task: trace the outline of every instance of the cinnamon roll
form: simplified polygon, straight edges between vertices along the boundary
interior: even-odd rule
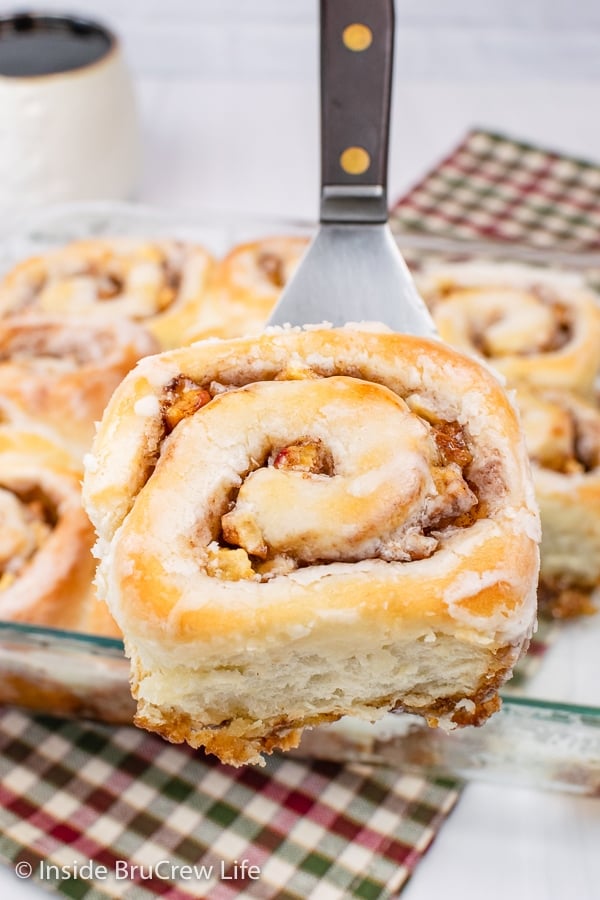
[[[97,601],[93,583],[95,563],[91,553],[93,529],[82,507],[80,486],[81,472],[75,468],[68,453],[42,436],[3,425],[0,430],[0,616],[4,620],[114,636],[119,632],[106,607]]]
[[[0,316],[28,314],[34,312],[61,316],[94,317],[114,322],[130,319],[141,323],[156,337],[162,347],[178,346],[184,332],[197,317],[204,301],[206,282],[212,266],[212,256],[202,247],[171,240],[150,241],[121,237],[122,238],[80,240],[21,263],[6,275],[0,286]]]
[[[525,382],[542,387],[558,387],[585,393],[591,392],[600,364],[600,311],[595,296],[585,288],[579,276],[527,266],[467,263],[426,268],[418,279],[420,292],[431,310],[441,337],[460,350],[482,357],[514,385]]]
[[[18,404],[12,401],[0,393],[0,429],[9,425],[14,426],[23,430],[41,433],[52,439],[51,433],[45,429]]]
[[[532,468],[537,499],[539,504],[542,526],[540,589],[540,607],[558,619],[595,611],[590,594],[600,583],[600,409],[598,404],[565,391],[545,391],[519,390],[518,397]]]
[[[257,334],[262,330],[283,289],[292,276],[308,244],[308,239],[301,237],[283,236],[263,239],[235,246],[213,269],[208,285],[206,299],[199,316],[186,333],[184,343],[189,343],[208,337],[216,336],[226,338]]]
[[[0,402],[14,422],[16,410],[52,432],[53,438],[63,442],[80,459],[89,448],[94,432],[94,422],[101,418],[104,408],[114,389],[139,358],[156,351],[157,346],[153,338],[137,325],[128,322],[114,323],[68,319],[63,321],[56,317],[30,317],[22,315],[0,320]]]
[[[232,765],[261,761],[261,753],[297,745],[301,729],[351,713],[372,720],[391,708],[420,713],[432,724],[479,724],[498,707],[497,691],[527,643],[534,624],[538,567],[538,524],[525,449],[516,414],[494,375],[439,342],[353,326],[337,329],[316,326],[303,329],[272,329],[255,339],[208,341],[143,360],[114,393],[86,464],[84,502],[98,533],[98,586],[123,632],[131,660],[132,688],[138,703],[137,723],[170,739],[204,747]]]

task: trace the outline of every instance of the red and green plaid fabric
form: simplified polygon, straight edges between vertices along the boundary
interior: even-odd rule
[[[514,242],[539,247],[560,246],[562,250],[600,250],[600,166],[552,152],[487,131],[473,130],[441,163],[410,190],[394,207],[391,217],[392,227],[399,232],[423,232],[457,238]]]
[[[425,780],[383,768],[307,762],[271,756],[265,768],[228,768],[186,747],[176,747],[138,730],[28,717],[16,711],[5,711],[0,720],[0,747],[2,827],[0,854],[22,876],[29,876],[71,898],[123,897],[138,900],[162,895],[177,900],[198,896],[224,900],[240,896],[263,898],[375,898],[396,896],[457,798],[455,785],[439,780]],[[94,880],[81,866],[92,861],[96,876]],[[57,873],[51,866],[67,868]]]
[[[0,712],[0,858],[20,875],[64,896],[88,900],[203,897],[218,900],[239,897],[333,900],[348,898],[392,898],[398,895],[458,798],[459,783],[363,765],[349,766],[272,756],[264,768],[230,769],[188,748],[172,745],[138,730],[31,716],[13,709]],[[582,249],[600,248],[600,168],[477,130],[469,134],[462,144],[393,208],[393,224],[398,231],[422,231],[456,237],[482,237]],[[528,666],[542,653],[549,633],[535,643]]]

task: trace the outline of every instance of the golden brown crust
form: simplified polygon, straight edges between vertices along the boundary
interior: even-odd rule
[[[294,728],[292,724],[283,722],[272,727],[261,723],[261,729],[270,729],[259,733],[255,722],[236,722],[236,730],[240,733],[234,734],[228,725],[220,725],[209,728],[202,728],[193,722],[188,714],[180,712],[165,713],[156,709],[150,707],[147,714],[138,707],[134,720],[135,725],[158,734],[172,743],[187,743],[194,748],[203,748],[207,753],[214,754],[222,763],[237,767],[242,765],[260,762],[262,753],[269,754],[276,750],[285,751],[299,746],[302,728]],[[331,717],[321,717],[303,725],[316,725],[331,721]]]

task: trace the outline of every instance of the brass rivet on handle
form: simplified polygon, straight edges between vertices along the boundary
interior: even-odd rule
[[[362,147],[353,146],[345,149],[340,156],[340,164],[342,168],[347,174],[356,175],[362,174],[369,168],[371,160],[368,152]]]
[[[348,49],[356,52],[360,52],[366,50],[371,45],[373,37],[371,29],[366,25],[357,23],[353,23],[345,28],[342,35],[343,43]]]

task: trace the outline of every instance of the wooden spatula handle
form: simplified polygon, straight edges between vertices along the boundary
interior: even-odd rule
[[[382,222],[387,220],[386,186],[394,28],[394,0],[321,0],[321,119],[322,177],[321,222]]]

